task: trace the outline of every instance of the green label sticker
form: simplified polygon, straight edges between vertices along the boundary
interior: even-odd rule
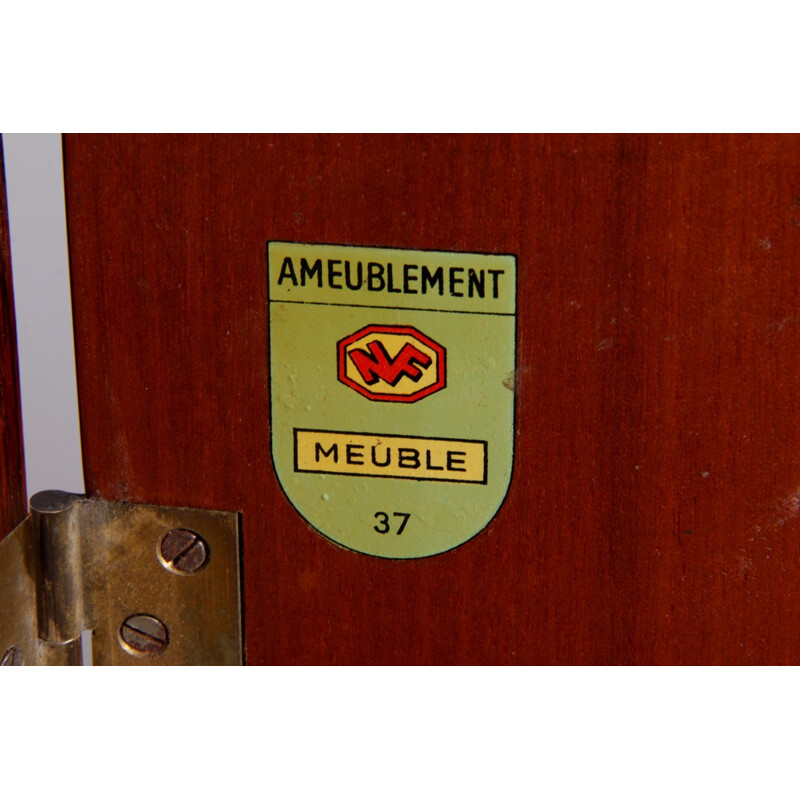
[[[508,490],[513,464],[516,285],[516,256],[269,241],[268,264],[270,316],[271,432],[273,462],[283,490],[298,512],[319,532],[346,548],[374,556],[403,559],[433,556],[463,544],[485,528],[498,511]]]

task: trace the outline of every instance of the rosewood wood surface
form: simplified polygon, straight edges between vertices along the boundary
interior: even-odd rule
[[[8,218],[2,145],[0,141],[0,357],[2,364],[0,375],[0,539],[6,535],[23,520],[27,512],[27,501],[25,485],[16,335],[11,266]]]
[[[796,136],[361,136],[67,136],[64,151],[83,449],[88,490],[107,499],[239,510],[242,514],[247,655],[248,664],[784,664],[800,662],[800,142]],[[506,503],[486,531],[453,552],[413,562],[389,562],[343,550],[309,529],[281,493],[270,460],[266,242],[271,239],[518,254],[519,279],[516,467]]]

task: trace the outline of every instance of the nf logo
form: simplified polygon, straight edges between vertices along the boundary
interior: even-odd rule
[[[370,400],[396,402],[414,402],[445,387],[445,365],[446,351],[442,346],[412,327],[369,325],[338,342],[338,376],[340,381]]]

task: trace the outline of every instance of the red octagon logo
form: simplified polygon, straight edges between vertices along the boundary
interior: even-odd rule
[[[446,387],[446,352],[445,348],[413,327],[403,326],[369,325],[337,342],[338,380],[370,400],[394,402],[414,402]]]

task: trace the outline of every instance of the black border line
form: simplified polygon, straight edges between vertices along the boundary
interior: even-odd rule
[[[517,430],[516,426],[518,397],[516,375],[518,370],[517,355],[518,330],[519,322],[517,317],[519,280],[518,275],[519,259],[518,254],[496,254],[477,251],[478,255],[506,255],[514,258],[515,269],[514,274],[514,357],[515,387],[512,405],[511,435],[511,469],[504,493],[492,515],[483,526],[471,536],[447,549],[434,553],[402,557],[368,553],[345,544],[330,536],[315,526],[295,504],[283,483],[274,459],[274,433],[272,391],[273,350],[271,324],[271,320],[268,315],[267,335],[268,343],[269,391],[268,397],[269,419],[270,457],[275,478],[289,504],[309,526],[332,545],[367,559],[375,558],[399,563],[412,562],[444,555],[464,546],[473,541],[490,526],[504,505],[514,479]],[[269,244],[273,242],[293,244],[326,244],[330,246],[375,247],[379,249],[414,250],[409,248],[373,245],[359,245],[287,241],[282,239],[267,239],[264,254],[266,269],[264,275],[266,288],[267,312],[271,301],[270,292],[270,279]],[[418,248],[421,252],[476,253],[476,251],[427,250]]]
[[[379,433],[356,431],[343,431],[316,429],[293,428],[293,451],[294,471],[299,474],[325,474],[344,475],[352,477],[362,477],[388,479],[411,480],[419,482],[442,482],[459,484],[488,485],[488,441],[484,440],[454,439],[446,437],[417,436],[413,435]],[[424,478],[411,475],[394,475],[348,472],[341,472],[329,470],[320,470],[300,469],[298,465],[298,436],[299,432],[308,433],[325,433],[338,435],[369,436],[384,438],[405,439],[414,439],[460,443],[483,444],[483,479],[479,481],[475,480],[457,480],[442,478]]]
[[[283,303],[337,307],[364,308],[390,310],[417,311],[427,311],[435,313],[447,313],[460,314],[483,315],[514,317],[516,313],[506,312],[466,311],[446,309],[433,309],[403,306],[388,306],[361,304],[337,303],[327,303],[316,301],[293,300],[279,299],[271,299],[268,303]]]

